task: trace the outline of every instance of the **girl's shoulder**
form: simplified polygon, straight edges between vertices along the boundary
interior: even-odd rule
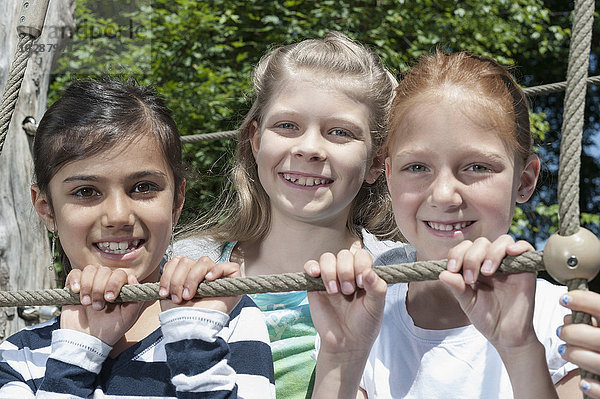
[[[387,240],[381,240],[363,228],[362,233],[364,248],[370,252],[373,257],[374,265],[389,265],[402,263],[413,262],[416,260],[416,251],[413,246],[407,243]]]
[[[223,247],[225,243],[214,240],[211,236],[189,236],[174,242],[173,247],[173,252],[175,256],[183,256],[196,260],[203,256],[207,256],[212,260],[216,262],[220,258]]]

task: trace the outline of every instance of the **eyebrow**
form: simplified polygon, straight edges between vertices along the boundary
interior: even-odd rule
[[[167,177],[165,173],[155,170],[145,170],[136,172],[127,176],[127,179],[133,180],[142,178],[151,177],[165,178]],[[94,175],[76,175],[74,176],[70,176],[64,179],[62,183],[68,183],[78,181],[86,181],[99,182],[104,180],[98,176]]]
[[[506,159],[496,153],[487,151],[483,151],[479,149],[475,149],[467,147],[463,150],[463,155],[466,156],[472,154],[476,155],[497,160],[504,160]],[[418,156],[428,154],[432,152],[424,148],[422,149],[411,149],[403,150],[392,155],[393,158],[398,158],[404,156]]]

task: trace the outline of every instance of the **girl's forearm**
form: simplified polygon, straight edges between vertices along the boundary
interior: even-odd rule
[[[327,399],[331,398],[342,399],[356,399],[359,388],[359,384],[361,379],[368,355],[368,353],[364,354],[352,354],[348,356],[344,356],[339,354],[326,354],[321,351],[318,356],[316,368],[315,382],[312,399]]]
[[[554,384],[548,371],[544,346],[537,340],[525,348],[517,350],[512,350],[505,353],[499,352],[509,375],[515,399],[536,398],[558,398]]]

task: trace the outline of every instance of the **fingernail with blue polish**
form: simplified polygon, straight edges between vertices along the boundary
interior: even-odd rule
[[[558,348],[558,351],[560,355],[563,355],[564,354],[566,350],[566,346],[565,344],[561,344]]]
[[[557,327],[556,332],[556,334],[559,338],[562,330],[562,326],[558,326],[560,327]]]
[[[585,392],[589,391],[591,387],[590,383],[584,380],[583,379],[580,383],[580,388]]]
[[[569,303],[571,299],[572,298],[568,295],[563,295],[560,301],[563,306],[568,306]]]

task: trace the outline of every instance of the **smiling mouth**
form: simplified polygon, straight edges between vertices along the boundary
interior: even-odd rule
[[[473,221],[460,222],[449,224],[440,223],[434,222],[426,221],[426,224],[431,228],[435,230],[442,231],[450,231],[461,230],[473,224],[475,222]]]
[[[330,184],[334,181],[326,178],[304,177],[305,176],[297,177],[293,177],[292,175],[285,173],[281,174],[285,180],[299,186],[320,186]]]
[[[139,240],[135,240],[127,241],[121,241],[117,242],[115,241],[111,241],[99,242],[94,244],[98,249],[100,251],[104,253],[111,254],[121,255],[129,253],[139,248],[146,240]]]

